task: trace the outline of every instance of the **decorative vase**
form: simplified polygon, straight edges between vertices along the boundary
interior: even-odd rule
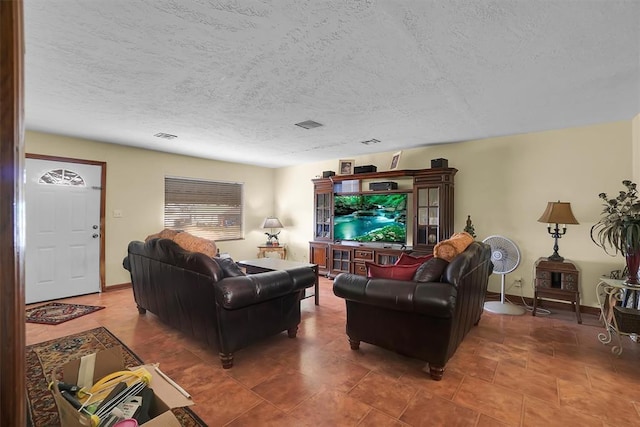
[[[634,285],[638,285],[638,271],[640,267],[640,249],[632,253],[628,253],[625,255],[628,273],[627,274],[627,278],[625,281],[626,284]]]

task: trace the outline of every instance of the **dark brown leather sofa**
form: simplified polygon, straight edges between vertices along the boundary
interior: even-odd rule
[[[346,300],[347,316],[346,332],[352,349],[357,351],[361,341],[385,348],[401,354],[428,362],[431,377],[436,381],[442,378],[446,364],[473,325],[477,325],[482,313],[489,276],[492,270],[490,247],[482,242],[473,242],[465,251],[453,258],[447,266],[439,282],[421,282],[371,278],[345,273],[336,276],[333,287],[334,293]]]
[[[134,241],[128,245],[128,254],[122,264],[130,272],[134,296],[139,312],[143,314],[148,310],[156,315],[165,323],[209,345],[218,350],[223,368],[231,368],[233,364],[233,353],[263,338],[274,335],[286,330],[290,338],[295,338],[300,320],[300,301],[305,288],[315,284],[315,273],[309,267],[285,271],[275,271],[245,276],[230,259],[212,258],[202,253],[186,251],[170,239],[152,239],[146,242]]]

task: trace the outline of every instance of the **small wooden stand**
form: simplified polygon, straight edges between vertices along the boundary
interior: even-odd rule
[[[273,254],[277,255],[282,260],[286,259],[286,250],[285,246],[267,245],[258,246],[258,250],[257,258],[273,257]]]
[[[539,258],[535,264],[535,290],[532,315],[535,317],[538,300],[540,298],[545,298],[568,301],[574,305],[578,324],[582,323],[580,312],[579,271],[574,264],[566,260],[562,262],[550,261],[546,258]]]

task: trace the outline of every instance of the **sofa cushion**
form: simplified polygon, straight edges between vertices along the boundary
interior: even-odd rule
[[[406,265],[395,265],[391,264],[387,265],[380,265],[369,262],[365,262],[367,270],[367,276],[371,278],[382,278],[399,280],[410,281],[412,280],[416,271],[420,266],[420,264]]]
[[[246,275],[242,269],[235,263],[232,258],[225,258],[215,257],[214,260],[218,263],[222,270],[225,277],[233,277],[244,276]]]
[[[439,242],[434,248],[434,257],[442,258],[450,262],[454,258],[465,250],[475,239],[467,232],[462,232],[460,233],[454,233],[449,239]]]
[[[430,254],[422,256],[416,256],[408,254],[403,252],[395,263],[395,265],[408,265],[421,264],[425,262],[434,257],[434,255]]]
[[[413,278],[414,281],[421,282],[440,282],[447,266],[449,263],[448,261],[442,258],[436,258],[434,257],[425,262],[420,265]]]

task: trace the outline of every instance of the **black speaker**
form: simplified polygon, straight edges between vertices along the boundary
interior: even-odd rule
[[[323,171],[322,176],[323,178],[327,178],[333,176],[335,176],[335,172],[333,171]]]
[[[370,183],[369,184],[369,190],[374,191],[389,190],[393,190],[398,189],[398,185],[397,182],[372,182]]]
[[[448,168],[448,159],[442,158],[438,158],[436,159],[432,159],[431,162],[431,168]]]

